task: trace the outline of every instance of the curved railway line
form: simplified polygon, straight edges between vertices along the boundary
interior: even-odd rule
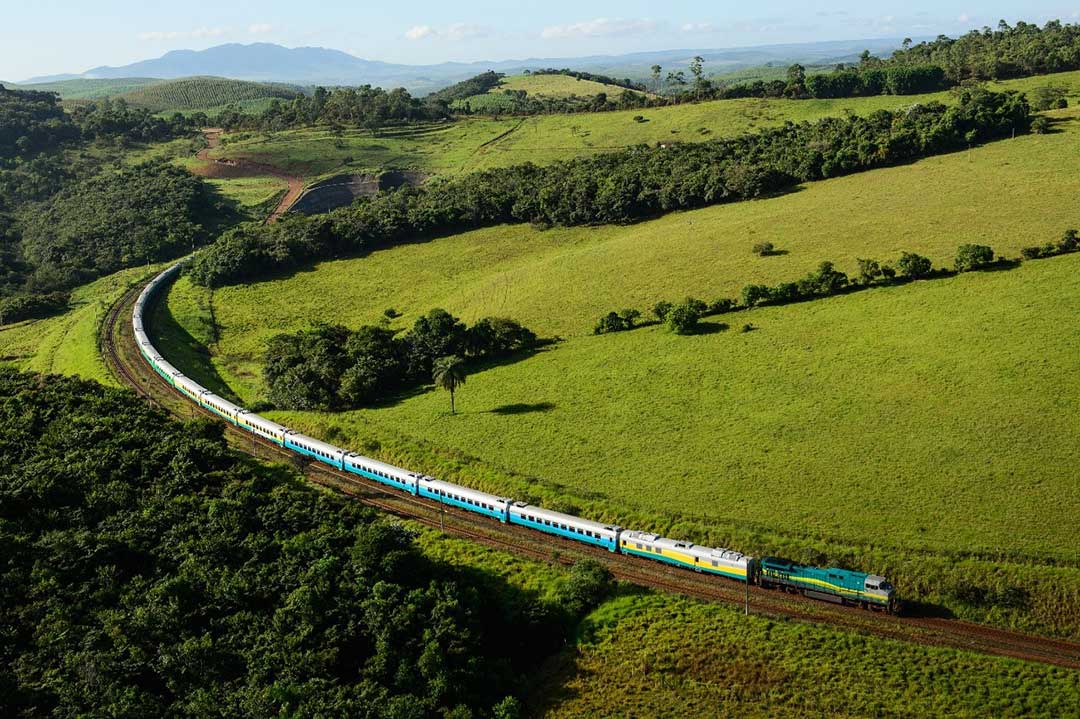
[[[1080,670],[1080,643],[1040,637],[944,617],[904,617],[848,609],[753,585],[745,585],[627,555],[615,555],[605,549],[489,520],[475,514],[424,500],[318,462],[300,461],[293,452],[224,422],[228,442],[239,450],[264,461],[284,462],[298,467],[310,481],[402,519],[406,519],[497,549],[538,561],[569,564],[586,557],[601,561],[616,578],[636,585],[741,606],[758,615],[825,624],[872,635],[917,642],[926,645],[955,648]],[[151,402],[184,419],[201,414],[220,420],[217,416],[188,400],[148,366],[136,346],[132,325],[120,319],[131,315],[132,306],[148,279],[131,287],[110,309],[102,326],[99,341],[106,363],[118,379]]]

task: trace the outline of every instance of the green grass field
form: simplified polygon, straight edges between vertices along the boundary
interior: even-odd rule
[[[132,268],[103,278],[73,291],[70,310],[64,314],[44,319],[26,321],[0,327],[0,361],[26,371],[72,375],[94,380],[110,386],[117,386],[117,382],[108,371],[98,348],[98,330],[108,310],[130,285],[160,269],[164,265],[152,265],[149,269],[145,267]]]
[[[604,92],[612,99],[618,98],[627,90],[623,87],[589,80],[582,80],[564,75],[516,75],[505,78],[497,88],[492,89],[489,93],[496,94],[506,90],[525,90],[529,96],[559,98],[574,96],[592,96]]]
[[[1056,717],[1068,715],[1080,688],[1080,675],[1075,671],[871,637],[837,629],[742,615],[740,609],[623,587],[580,623],[575,641],[556,657],[523,690],[530,717],[747,717],[864,716],[943,717]],[[437,560],[474,568],[546,601],[557,597],[568,573],[562,566],[523,559],[412,524],[423,552]]]
[[[369,172],[384,168],[412,169],[431,174],[452,174],[528,162],[542,164],[640,143],[693,142],[734,135],[791,121],[815,120],[849,111],[864,115],[879,109],[894,109],[929,100],[950,101],[950,93],[916,96],[886,96],[832,100],[727,100],[657,109],[500,119],[469,118],[452,123],[386,131],[378,135],[359,130],[347,130],[338,135],[322,128],[266,133],[227,134],[216,157],[244,157],[313,177],[341,169]],[[1080,72],[995,83],[994,88],[1030,90],[1041,85],[1054,84],[1069,87],[1073,101],[1080,97]],[[640,114],[647,122],[633,120]]]
[[[910,717],[1059,717],[1074,713],[1080,689],[1078,672],[874,638],[805,625],[744,616],[735,609],[707,605],[680,598],[647,595],[612,599],[587,618],[583,630],[587,638],[550,667],[550,683],[540,686],[537,715],[547,717]]]
[[[627,306],[645,309],[661,298],[734,296],[745,283],[799,278],[826,258],[852,273],[856,256],[894,260],[902,250],[917,251],[950,266],[959,243],[982,242],[1011,257],[1080,223],[1073,199],[1080,190],[1080,112],[1061,111],[1055,134],[1023,137],[908,165],[812,184],[783,197],[681,213],[633,226],[538,231],[528,227],[499,227],[373,253],[368,257],[324,263],[292,277],[214,292],[219,337],[213,346],[213,370],[245,403],[261,399],[261,354],[268,337],[321,320],[357,325],[375,322],[387,306],[405,313],[395,326],[403,328],[434,305],[472,321],[487,314],[510,316],[562,342],[525,360],[477,373],[459,395],[461,414],[450,418],[446,396],[430,391],[375,409],[338,414],[274,413],[283,423],[426,472],[487,489],[579,508],[588,513],[705,542],[796,554],[809,547],[913,580],[933,559],[903,567],[903,557],[974,555],[976,564],[963,571],[1060,586],[1080,586],[1074,519],[1080,508],[1073,470],[1080,456],[1067,438],[1080,432],[1077,334],[1067,330],[1080,307],[1080,256],[1027,263],[1011,271],[973,274],[720,318],[733,328],[692,337],[675,337],[658,326],[600,338],[588,334],[600,313]],[[206,293],[183,279],[169,296],[172,315],[197,343],[208,344]],[[1048,599],[1033,616],[1008,620],[1076,632],[1080,605],[1063,609]],[[750,252],[753,242],[769,239],[788,254],[763,259]],[[947,604],[946,572],[918,590]],[[1065,564],[1055,581],[1042,561]],[[737,331],[748,320],[760,329],[746,334]],[[993,558],[1016,560],[1004,570]]]

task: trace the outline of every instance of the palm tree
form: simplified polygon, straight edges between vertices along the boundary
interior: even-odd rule
[[[455,390],[466,382],[465,362],[459,356],[447,356],[437,360],[434,365],[433,380],[436,385],[450,392],[452,414],[456,414],[454,399],[455,395]]]
[[[660,85],[662,68],[659,64],[651,66],[652,77],[654,82],[654,92],[661,94],[661,83]]]

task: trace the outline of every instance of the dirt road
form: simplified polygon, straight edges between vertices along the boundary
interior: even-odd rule
[[[285,181],[288,187],[286,194],[267,218],[267,223],[273,223],[290,208],[303,191],[305,184],[303,177],[289,174],[275,167],[244,159],[210,158],[210,152],[220,146],[221,128],[206,128],[202,131],[207,141],[207,147],[199,151],[195,157],[205,164],[193,169],[194,173],[203,177],[224,179],[263,176],[269,175]]]

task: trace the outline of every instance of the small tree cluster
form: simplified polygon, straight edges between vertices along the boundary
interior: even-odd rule
[[[774,244],[771,242],[765,241],[765,242],[754,243],[752,250],[754,254],[763,257],[777,254]]]
[[[982,269],[993,264],[994,260],[994,253],[991,247],[985,245],[969,244],[964,244],[958,247],[957,255],[955,263],[955,268],[957,272],[964,272]]]
[[[381,326],[366,326],[353,331],[341,326],[319,325],[310,330],[275,336],[270,340],[264,370],[271,402],[282,409],[335,410],[368,405],[408,388],[430,382],[440,361],[450,357],[479,361],[500,358],[533,345],[536,335],[515,321],[503,318],[484,318],[469,328],[445,310],[435,309],[417,319],[412,329],[399,338],[393,329]],[[464,377],[464,373],[456,368],[454,374]]]
[[[593,330],[594,334],[602,334],[629,330],[634,328],[638,319],[641,315],[641,311],[634,309],[624,309],[618,312],[610,312],[606,315],[600,318]]]
[[[1028,260],[1049,257],[1074,252],[1080,249],[1080,239],[1076,229],[1068,229],[1059,242],[1050,242],[1042,246],[1038,246],[1026,247],[1021,250],[1022,257]]]
[[[849,285],[849,280],[846,274],[835,269],[833,262],[825,261],[819,265],[818,269],[797,282],[784,282],[774,286],[752,284],[745,287],[742,292],[742,302],[745,307],[750,308],[766,304],[784,304],[816,297],[822,297],[837,294]]]

